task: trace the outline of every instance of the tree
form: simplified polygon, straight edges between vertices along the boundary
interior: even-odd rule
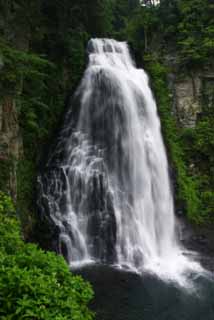
[[[200,0],[180,0],[178,3],[179,12],[180,12],[181,19],[178,26],[178,47],[180,51],[180,58],[182,63],[189,65],[194,65],[205,62],[207,58],[211,56],[214,51],[214,30],[213,25],[214,17],[213,19],[214,7],[209,0],[205,0],[201,2]]]
[[[127,27],[127,32],[129,41],[133,44],[134,47],[143,52],[147,52],[149,50],[151,41],[152,39],[153,31],[155,30],[157,23],[157,12],[155,7],[151,7],[144,6],[140,7],[139,8],[139,9],[134,12],[132,17],[128,20]]]
[[[112,33],[112,18],[113,20],[112,11],[112,5],[111,1],[107,0],[89,0],[85,2],[85,12],[87,13],[85,17],[85,23],[86,29],[92,37],[106,37]]]

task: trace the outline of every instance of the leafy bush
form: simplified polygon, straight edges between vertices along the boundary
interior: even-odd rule
[[[10,198],[2,193],[0,193],[0,318],[3,320],[15,319],[52,320],[93,320],[93,313],[89,311],[87,305],[93,296],[93,292],[89,284],[83,281],[81,277],[72,275],[66,263],[62,257],[50,252],[46,253],[33,244],[25,244],[21,238],[20,233],[20,226],[18,221],[14,214],[14,208]]]
[[[197,184],[198,192],[200,200],[200,215],[202,220],[207,223],[214,222],[214,202],[213,198],[214,192],[214,150],[214,135],[213,131],[214,121],[213,114],[209,114],[209,116],[202,116],[200,120],[196,124],[195,128],[187,129],[183,129],[181,137],[185,156],[185,161],[188,165],[193,167],[192,171],[192,175],[197,180]]]
[[[13,204],[11,198],[4,193],[0,191],[0,213],[1,215],[7,213],[14,213],[15,211],[15,209]]]

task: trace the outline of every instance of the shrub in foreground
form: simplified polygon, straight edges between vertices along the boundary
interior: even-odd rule
[[[25,244],[20,235],[20,228],[19,223],[13,212],[14,210],[10,198],[0,192],[0,319],[5,320],[27,319],[36,320],[93,320],[93,312],[90,312],[87,306],[93,296],[93,292],[89,284],[84,281],[81,277],[72,275],[66,263],[62,257],[50,252],[46,253],[33,244]]]

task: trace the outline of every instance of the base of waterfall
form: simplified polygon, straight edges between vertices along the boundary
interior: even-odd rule
[[[197,289],[195,286],[195,281],[202,277],[208,279],[214,279],[214,275],[209,271],[203,268],[199,260],[200,255],[195,252],[186,250],[184,251],[177,252],[173,255],[170,255],[164,259],[159,259],[155,258],[148,263],[138,268],[125,262],[124,263],[108,265],[108,267],[116,272],[126,272],[130,273],[135,274],[141,277],[148,276],[154,277],[169,284],[170,283],[175,286],[193,293]],[[88,268],[104,268],[107,266],[101,262],[90,259],[70,263],[71,270],[75,272],[77,270]]]
[[[188,320],[214,320],[214,281],[206,276],[199,274],[190,276],[196,290],[193,292],[180,287],[176,283],[162,280],[153,274],[147,272],[140,275],[135,273],[126,271],[108,266],[96,264],[86,266],[74,272],[80,274],[87,280],[91,282],[95,292],[95,296],[91,307],[96,313],[96,318],[104,320]]]

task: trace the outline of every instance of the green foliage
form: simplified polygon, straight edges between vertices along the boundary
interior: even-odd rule
[[[200,120],[197,123],[195,128],[189,129],[183,129],[181,137],[182,139],[182,144],[184,147],[185,161],[188,165],[193,167],[191,173],[194,178],[197,179],[198,187],[198,191],[201,205],[200,208],[200,214],[204,222],[210,223],[214,221],[214,204],[213,200],[214,190],[214,137],[213,129],[214,125],[214,114],[210,116],[202,116]]]
[[[205,191],[203,190],[201,194],[202,206],[202,213],[206,222],[208,223],[212,222],[213,224],[214,219],[213,215],[214,211],[214,191]],[[213,187],[212,188],[213,190]]]
[[[0,80],[1,90],[6,94],[14,94],[15,92],[19,92],[22,81],[31,79],[37,86],[44,87],[44,79],[48,75],[44,73],[47,69],[53,66],[51,63],[41,58],[37,55],[18,50],[1,41],[0,44],[0,50],[2,62],[2,69],[0,75]]]
[[[35,221],[34,211],[30,210],[33,208],[36,201],[36,185],[37,171],[36,162],[30,157],[26,157],[20,159],[17,165],[17,187],[18,191],[17,198],[17,203],[16,203],[18,210],[22,226],[22,229],[27,239],[31,237],[32,231]]]
[[[42,252],[33,245],[29,245],[13,256],[0,256],[1,263],[0,272],[0,284],[1,292],[0,296],[1,302],[1,307],[0,311],[1,319],[22,319],[24,318],[41,320],[58,319],[90,320],[94,318],[87,308],[87,304],[92,295],[92,291],[89,285],[85,284],[81,278],[72,276],[63,258],[54,256],[54,254]]]
[[[87,13],[86,26],[86,30],[88,30],[90,35],[93,37],[104,37],[111,34],[112,30],[112,18],[113,20],[112,11],[111,0],[87,0],[86,3],[85,8]]]
[[[15,216],[15,210],[14,206],[10,197],[2,192],[0,192],[0,256],[3,257],[7,254],[15,254],[17,250],[23,246],[23,241],[21,240],[20,233],[20,225]]]
[[[50,252],[45,253],[32,244],[25,244],[20,236],[20,226],[14,214],[14,208],[10,198],[2,193],[0,193],[0,319],[30,319],[47,320],[51,319],[62,320],[91,320],[95,317],[88,309],[87,305],[93,296],[93,292],[89,284],[83,281],[81,277],[72,275],[66,263],[62,257]]]
[[[196,67],[205,63],[209,63],[212,58],[214,50],[214,39],[213,28],[214,6],[212,1],[206,0],[203,1],[199,0],[182,0],[178,1],[162,0],[159,7],[159,16],[161,29],[163,33],[163,38],[174,47],[178,56],[180,65],[187,67]]]
[[[158,25],[157,14],[157,10],[155,6],[150,7],[144,6],[146,7],[140,7],[135,11],[133,15],[128,21],[126,25],[126,33],[129,41],[135,49],[136,50],[141,50],[143,54],[143,52],[147,52],[149,49],[150,45],[152,41],[153,35]]]
[[[196,67],[205,63],[210,63],[212,59],[214,51],[214,4],[208,0],[181,0],[177,1],[165,0],[161,0],[159,5],[151,5],[151,1],[143,1],[148,5],[143,5],[130,16],[126,17],[125,23],[122,27],[134,47],[143,52],[148,51],[160,50],[167,52],[171,51],[176,53],[180,66],[185,67]]]
[[[112,9],[113,17],[112,16],[113,31],[114,37],[123,38],[123,40],[127,40],[127,36],[126,29],[128,21],[133,18],[133,14],[140,6],[140,4],[138,0],[111,0]]]
[[[2,42],[0,42],[0,48],[3,64],[2,72],[0,74],[0,87],[4,95],[12,95],[16,97],[20,121],[20,124],[24,132],[24,141],[28,145],[32,145],[32,140],[40,142],[42,139],[47,137],[48,133],[48,126],[49,122],[44,124],[49,118],[50,110],[48,105],[44,99],[48,92],[47,83],[56,71],[54,64],[39,56],[38,55],[14,49],[13,47],[9,46]],[[28,143],[28,137],[30,141]],[[37,146],[37,142],[34,146]]]
[[[213,27],[212,29],[213,21],[213,17],[212,13],[214,8],[213,5],[211,5],[209,0],[205,0],[202,2],[199,0],[192,0],[188,1],[184,0],[181,0],[178,5],[181,17],[180,22],[178,25],[178,43],[180,50],[180,56],[182,63],[190,65],[203,62],[213,54],[214,46]]]
[[[65,44],[66,64],[67,76],[69,80],[70,78],[71,84],[70,84],[73,88],[77,85],[81,78],[84,70],[85,64],[85,49],[86,43],[88,39],[88,33],[84,31],[80,30],[78,32],[76,31],[67,33],[67,34],[64,38]]]
[[[13,213],[15,210],[14,206],[12,202],[11,198],[4,193],[0,191],[0,214]]]
[[[18,166],[18,203],[23,218],[28,212],[32,210],[32,203],[34,191],[33,189],[36,179],[36,165],[43,146],[47,141],[54,127],[58,120],[59,114],[63,109],[62,92],[57,88],[58,84],[55,80],[59,74],[56,66],[51,62],[33,53],[28,53],[14,48],[1,40],[0,45],[0,49],[2,60],[2,69],[0,75],[1,96],[11,96],[15,99],[24,145],[24,156]],[[1,170],[1,177],[0,190],[8,190],[7,182],[11,171],[14,165],[12,161],[2,159],[0,164]],[[53,90],[53,97],[49,92]]]

